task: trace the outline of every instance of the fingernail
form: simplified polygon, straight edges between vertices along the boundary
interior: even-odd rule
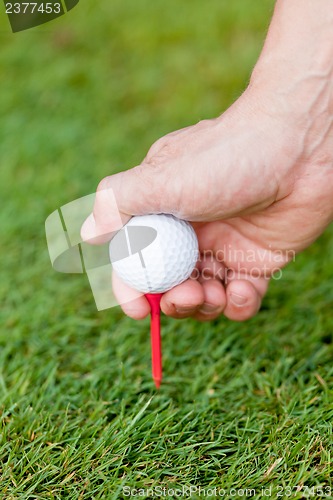
[[[218,311],[219,307],[215,305],[207,303],[204,303],[202,307],[200,308],[199,312],[205,314],[209,314],[214,313]]]
[[[233,304],[239,307],[242,306],[243,306],[248,302],[248,298],[234,293],[231,293],[230,295],[230,299]]]
[[[192,313],[195,308],[196,307],[190,306],[192,307],[176,307],[176,312],[180,314],[187,314]]]

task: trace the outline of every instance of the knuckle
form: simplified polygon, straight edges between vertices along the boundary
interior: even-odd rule
[[[163,147],[167,140],[167,137],[169,136],[164,136],[155,141],[149,149],[148,154],[153,154],[157,151]]]
[[[108,177],[103,178],[99,183],[96,191],[99,192],[107,189],[110,188],[110,180],[111,176],[106,176]]]
[[[148,197],[155,207],[158,207],[163,199],[163,189],[165,186],[165,168],[161,165],[148,164],[144,164],[139,166],[134,169],[134,174],[137,180],[138,185],[142,186],[142,202],[146,203]]]
[[[163,148],[166,142],[166,141],[165,137],[163,137],[159,139],[154,143],[152,145],[149,149],[146,156],[144,161],[148,162],[153,157]]]
[[[209,123],[211,121],[208,119],[202,119],[197,122],[196,126],[200,128],[201,127],[203,127]]]
[[[162,147],[147,155],[147,156],[144,161],[145,164],[148,164],[153,166],[157,166],[165,162],[171,158],[172,154],[172,150],[169,143],[165,143]]]
[[[179,139],[177,135],[168,134],[157,141],[153,144],[143,162],[149,164],[158,166],[161,163],[171,160],[178,156],[181,149],[179,142]]]
[[[215,118],[210,118],[208,119],[203,119],[198,122],[197,123],[195,126],[198,130],[202,130],[204,129],[211,128],[216,125],[218,125],[218,120]]]

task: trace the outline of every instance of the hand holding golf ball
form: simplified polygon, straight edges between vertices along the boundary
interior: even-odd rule
[[[222,314],[232,320],[243,321],[257,314],[271,277],[290,261],[290,249],[294,256],[312,243],[332,219],[332,169],[313,168],[319,158],[327,160],[327,165],[332,164],[333,136],[328,134],[325,119],[318,123],[315,115],[311,118],[304,106],[304,102],[312,102],[311,95],[295,102],[290,84],[289,74],[280,68],[280,75],[286,75],[284,95],[288,101],[281,109],[281,89],[274,91],[272,79],[263,73],[257,81],[258,72],[250,79],[253,83],[230,109],[214,120],[205,120],[191,127],[173,132],[159,139],[151,148],[141,164],[133,168],[104,178],[98,185],[93,212],[86,220],[82,229],[83,240],[98,244],[107,242],[109,235],[129,221],[133,214],[172,213],[183,219],[192,220],[199,243],[201,258],[197,265],[197,279],[186,280],[165,293],[161,302],[162,311],[169,316],[177,318],[193,317],[202,321],[214,319]],[[132,318],[141,319],[149,314],[150,309],[146,299],[125,284],[115,271],[113,275],[113,290],[125,313]],[[302,118],[316,133],[307,135],[307,143],[301,140],[298,124]],[[292,127],[290,109],[294,109],[297,119]],[[326,138],[318,147],[317,137]],[[261,94],[260,85],[268,86]]]

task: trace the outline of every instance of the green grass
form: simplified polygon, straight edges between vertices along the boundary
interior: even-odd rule
[[[207,324],[163,318],[165,382],[157,394],[150,378],[149,320],[134,322],[116,308],[97,313],[86,277],[56,274],[50,266],[44,234],[44,220],[53,210],[67,202],[93,192],[101,177],[139,163],[154,140],[170,131],[222,113],[244,89],[263,41],[274,0],[146,1],[118,0],[98,3],[86,0],[61,19],[27,32],[13,35],[1,10],[0,90],[1,123],[0,132],[1,245],[0,380],[1,418],[0,466],[1,470],[0,497],[6,499],[108,499],[124,497],[124,485],[135,488],[191,486],[254,489],[258,499],[262,488],[272,488],[271,498],[286,498],[291,487],[291,498],[319,497],[318,488],[332,486],[333,348],[332,229],[285,270],[282,281],[273,282],[259,316],[241,325],[223,319]]]

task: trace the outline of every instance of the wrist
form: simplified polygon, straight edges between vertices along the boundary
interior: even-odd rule
[[[251,76],[249,91],[255,94],[260,107],[284,124],[294,141],[300,157],[313,164],[324,163],[333,167],[333,129],[332,125],[333,115],[333,0],[278,0],[264,48]]]
[[[333,62],[333,0],[277,0],[273,16],[259,62],[263,64],[274,64],[280,61],[289,66],[290,76],[299,69],[303,72],[310,69],[318,73],[325,73],[332,70]]]
[[[326,102],[327,110],[333,114],[333,0],[277,0],[274,14],[262,52],[251,77],[250,86],[262,87],[281,96],[288,101],[288,107],[292,107],[294,113],[313,105],[317,99]],[[284,102],[280,102],[281,106],[284,107]]]

